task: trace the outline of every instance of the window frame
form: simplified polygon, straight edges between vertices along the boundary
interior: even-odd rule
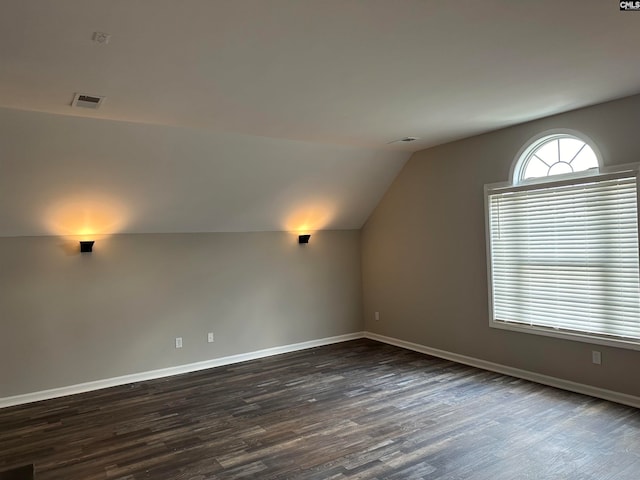
[[[581,178],[589,172],[601,172],[604,168],[601,152],[592,140],[585,135],[577,131],[569,129],[552,129],[540,133],[530,138],[517,153],[512,163],[510,170],[509,177],[511,181],[506,183],[512,186],[544,183],[561,178]],[[562,138],[565,137],[572,137],[585,143],[591,148],[595,155],[598,163],[598,170],[593,169],[564,174],[524,179],[520,178],[531,154],[541,145],[554,138]]]
[[[518,191],[538,189],[542,186],[551,187],[576,184],[578,179],[594,178],[603,180],[628,174],[636,176],[636,195],[637,209],[636,222],[640,231],[640,163],[627,164],[610,167],[603,167],[599,150],[585,136],[572,131],[560,130],[544,132],[536,136],[521,148],[512,165],[510,176],[511,181],[486,184],[484,188],[485,230],[488,289],[489,321],[490,328],[505,330],[575,341],[592,344],[616,347],[634,350],[640,350],[640,339],[634,340],[606,336],[584,332],[580,332],[565,330],[554,330],[546,327],[494,320],[494,306],[493,301],[494,293],[491,233],[490,194],[501,191]],[[558,134],[571,135],[583,141],[593,149],[598,160],[599,168],[559,175],[554,175],[524,180],[518,180],[526,159],[530,153],[549,137]],[[638,249],[640,253],[640,239]]]

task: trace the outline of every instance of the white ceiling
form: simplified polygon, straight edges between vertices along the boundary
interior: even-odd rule
[[[151,233],[307,230],[360,228],[408,157],[406,153],[214,132],[201,129],[140,124],[0,109],[0,236],[56,234],[65,235],[81,234],[86,228],[93,233]]]
[[[0,21],[0,117],[10,128],[2,134],[3,163],[1,199],[12,207],[0,206],[0,235],[47,234],[41,212],[64,192],[102,190],[135,213],[121,231],[211,231],[280,229],[292,201],[312,189],[315,201],[334,205],[322,228],[360,228],[411,151],[557,113],[640,92],[640,13],[620,12],[614,0],[432,0],[3,0]],[[108,96],[99,111],[73,109],[69,106],[75,92]],[[13,180],[38,174],[24,171],[30,161],[46,171],[50,182],[38,191],[27,180],[19,193]],[[101,179],[78,186],[68,158],[83,155],[87,176]],[[98,141],[101,151],[83,143],[68,146],[80,132]],[[94,30],[113,35],[108,46],[92,42]],[[20,159],[36,149],[39,156],[56,150],[58,157]],[[421,138],[410,144],[386,145],[406,135]],[[140,174],[153,172],[152,186],[145,185]],[[147,206],[167,203],[163,211]]]

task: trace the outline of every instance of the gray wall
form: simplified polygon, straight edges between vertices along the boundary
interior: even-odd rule
[[[313,235],[308,246],[299,246],[295,235],[283,233],[158,234],[118,235],[97,241],[92,254],[79,255],[76,243],[55,237],[0,237],[0,398],[199,361],[271,347],[318,339],[362,330],[359,231],[323,231]],[[215,332],[216,341],[209,345],[205,339],[208,331]],[[174,349],[174,339],[183,336],[184,348]]]
[[[634,372],[640,361],[640,352],[489,328],[487,272],[483,194],[483,184],[508,181],[510,168],[519,149],[533,136],[543,131],[556,128],[570,128],[586,134],[597,144],[607,165],[620,164],[640,161],[640,95],[579,110],[429,149],[415,153],[398,176],[364,227],[362,235],[363,285],[365,328],[370,331],[423,345],[560,378],[634,395],[640,395],[640,385]],[[591,364],[591,353],[594,349],[602,352],[602,366]],[[374,311],[380,311],[380,321],[374,321]]]

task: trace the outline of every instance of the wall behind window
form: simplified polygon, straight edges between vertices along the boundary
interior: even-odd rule
[[[535,121],[425,150],[415,153],[398,176],[364,227],[362,235],[363,279],[365,328],[370,331],[423,345],[564,379],[634,395],[640,395],[640,388],[635,371],[640,359],[640,352],[489,328],[487,270],[483,193],[484,184],[510,180],[509,170],[519,149],[533,136],[548,129],[569,128],[586,134],[600,148],[606,166],[640,161],[640,95]],[[591,350],[602,351],[602,366],[591,364]],[[380,321],[374,321],[374,311],[380,311]]]
[[[349,333],[361,331],[360,231],[323,231],[314,234],[308,246],[297,245],[297,236],[282,232],[191,234],[156,234],[118,235],[97,241],[92,254],[78,255],[75,241],[70,247],[64,239],[53,237],[0,237],[0,398],[162,368]],[[184,348],[175,350],[174,338],[183,337]],[[215,343],[207,344],[207,332],[215,332]]]

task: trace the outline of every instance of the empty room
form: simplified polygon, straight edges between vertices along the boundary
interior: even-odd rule
[[[435,480],[636,480],[640,479],[640,292],[638,224],[640,149],[640,2],[607,0],[458,0],[2,0],[0,19],[0,480],[424,479]]]

